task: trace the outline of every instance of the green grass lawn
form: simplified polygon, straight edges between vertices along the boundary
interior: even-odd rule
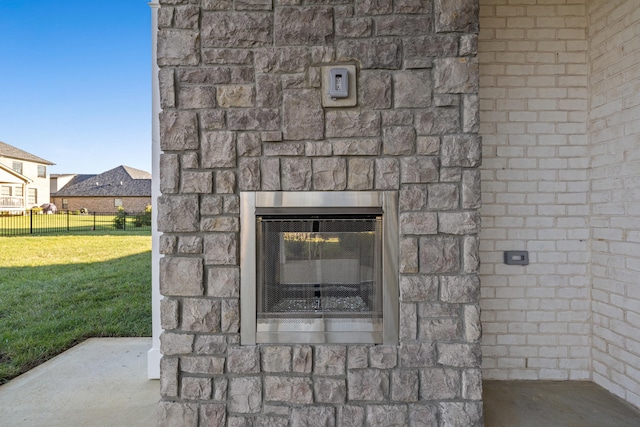
[[[124,233],[115,231],[88,234],[9,237],[0,237],[0,385],[87,338],[101,336],[118,337],[151,336],[151,232]]]

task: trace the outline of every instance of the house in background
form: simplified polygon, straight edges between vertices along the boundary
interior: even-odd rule
[[[0,142],[0,212],[20,213],[30,208],[49,202],[50,194],[50,187],[47,167],[55,164],[54,163],[3,142]]]
[[[61,189],[69,183],[73,179],[79,175],[77,174],[50,174],[50,194],[56,193],[57,191]],[[88,176],[95,176],[93,175],[85,175]]]
[[[84,208],[91,212],[115,212],[121,205],[127,212],[141,212],[145,210],[146,206],[151,204],[151,174],[147,172],[126,166],[119,166],[115,168],[97,175],[80,174],[76,175],[57,175],[53,176],[52,189],[56,187],[57,191],[51,193],[51,200],[59,209],[75,211]]]

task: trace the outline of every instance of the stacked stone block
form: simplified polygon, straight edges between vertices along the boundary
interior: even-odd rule
[[[480,193],[479,167],[480,157],[477,44],[478,8],[476,0],[345,0],[326,2],[290,0],[164,0],[159,11],[158,48],[161,101],[161,193],[158,203],[161,260],[160,271],[162,337],[160,426],[257,425],[362,426],[367,425],[482,426],[478,249]],[[400,261],[400,345],[347,344],[242,346],[239,342],[239,288],[240,284],[239,191],[333,191],[388,190],[399,191]],[[321,102],[321,66],[346,63],[357,66],[357,107],[325,109]]]

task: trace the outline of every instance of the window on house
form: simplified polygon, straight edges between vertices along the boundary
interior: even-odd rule
[[[12,187],[8,186],[4,186],[0,187],[0,195],[3,197],[10,197],[12,194]]]
[[[115,199],[114,205],[116,206],[114,207],[119,207],[123,206],[123,202],[122,199]]]
[[[15,196],[18,197],[23,197],[23,187],[14,187],[13,190]]]
[[[23,172],[23,166],[22,162],[20,162],[14,161],[12,165],[12,169],[16,172],[20,174],[24,173]]]
[[[37,189],[33,188],[29,188],[28,191],[28,204],[33,205],[37,205]]]
[[[46,178],[46,166],[42,165],[38,165],[37,174],[38,177],[42,178]]]
[[[62,209],[68,209],[68,199],[64,199],[63,197],[62,202]]]

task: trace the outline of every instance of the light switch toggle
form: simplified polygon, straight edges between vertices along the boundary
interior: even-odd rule
[[[348,76],[349,74],[347,68],[331,68],[329,71],[329,84],[328,95],[333,99],[343,98],[347,98],[349,94],[349,80]]]

